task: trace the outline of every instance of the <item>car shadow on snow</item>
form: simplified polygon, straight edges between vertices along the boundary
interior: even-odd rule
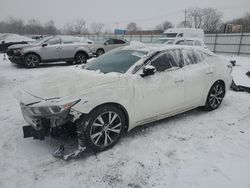
[[[139,136],[146,136],[150,134],[153,130],[163,126],[167,129],[169,129],[173,126],[177,126],[179,125],[181,121],[185,121],[186,118],[190,118],[199,116],[209,112],[206,111],[201,108],[198,108],[191,110],[177,115],[160,120],[150,123],[139,126],[124,134],[120,141],[115,147],[119,147],[119,144],[127,144],[125,143],[127,139],[132,139]],[[68,137],[61,137],[57,139],[51,138],[47,139],[47,143],[51,146],[56,149],[59,145],[63,145],[65,148],[66,153],[70,153],[78,148],[78,144],[77,140],[76,135],[72,135]],[[82,160],[87,158],[98,154],[88,149],[76,159],[81,160]],[[177,138],[182,141],[187,140],[184,138]],[[178,120],[178,124],[174,123]]]
[[[175,122],[177,121],[181,122],[180,121],[187,119],[185,118],[191,118],[194,116],[198,117],[196,116],[202,115],[208,112],[203,109],[202,107],[198,107],[198,108],[172,116],[150,123],[144,124],[137,127],[126,133],[125,139],[126,138],[128,138],[141,135],[150,134],[150,131],[145,131],[147,130],[162,127],[170,128],[173,124],[176,126]]]

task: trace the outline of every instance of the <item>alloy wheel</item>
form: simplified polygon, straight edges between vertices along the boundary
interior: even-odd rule
[[[221,103],[225,94],[224,88],[222,84],[219,83],[215,85],[214,86],[211,91],[210,94],[208,101],[209,99],[209,102],[210,106],[214,109],[216,109]]]
[[[111,111],[107,111],[99,115],[93,122],[92,127],[91,125],[90,136],[92,141],[95,146],[104,148],[110,145],[115,142],[121,133],[122,129],[122,124],[120,116],[115,112]]]
[[[28,67],[36,67],[39,63],[39,58],[37,56],[33,55],[28,55],[25,59],[25,65]]]
[[[76,62],[77,64],[81,64],[86,63],[87,59],[85,54],[78,54],[76,58]]]

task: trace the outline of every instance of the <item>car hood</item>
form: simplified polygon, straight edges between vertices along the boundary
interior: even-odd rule
[[[30,47],[35,45],[31,44],[13,44],[15,45],[11,45],[11,46],[7,48],[10,49],[16,49]]]
[[[72,96],[79,96],[88,93],[91,89],[118,81],[120,77],[120,74],[116,73],[103,74],[96,71],[91,71],[85,70],[80,67],[73,67],[68,70],[64,69],[60,71],[52,72],[48,74],[43,75],[35,80],[24,85],[19,89],[19,93],[16,97],[19,101],[27,104],[28,102],[34,102],[34,98],[42,100]],[[28,100],[24,93],[25,93],[32,97],[29,99],[33,98],[32,101]]]

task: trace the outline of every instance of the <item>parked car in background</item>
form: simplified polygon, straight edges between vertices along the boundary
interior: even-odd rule
[[[204,47],[202,48],[207,48],[203,40],[199,38],[186,38],[182,37],[180,38],[160,38],[155,40],[154,42],[155,44],[159,44],[176,45],[180,45],[195,46]]]
[[[37,67],[41,63],[47,63],[52,62],[65,61],[69,63],[73,63],[78,64],[86,63],[88,58],[92,58],[93,54],[89,48],[89,44],[84,40],[84,42],[81,37],[65,36],[55,36],[53,37],[49,37],[43,38],[33,43],[25,45],[14,45],[8,48],[7,54],[11,62],[21,64],[29,68]]]
[[[76,68],[62,74],[58,72],[52,76],[48,75],[25,86],[16,95],[19,100],[24,119],[31,125],[23,129],[26,137],[32,136],[39,138],[50,135],[52,129],[59,128],[68,121],[77,122],[77,131],[79,139],[84,141],[88,147],[95,151],[102,151],[110,148],[118,142],[124,132],[129,131],[137,126],[155,121],[193,109],[200,106],[204,106],[208,110],[214,110],[219,107],[232,81],[231,71],[232,67],[228,62],[211,52],[203,48],[180,46],[169,46],[163,45],[159,47],[148,45],[132,45],[113,50],[95,59],[84,66],[84,68]]]
[[[35,40],[28,37],[16,34],[7,33],[5,34],[1,34],[0,37],[0,52],[6,52],[9,46],[16,44],[28,44],[34,42]]]
[[[123,46],[129,45],[129,42],[125,40],[121,39],[109,38],[111,39],[109,39],[102,41],[95,42],[90,46],[91,50],[95,55],[99,56],[113,49]]]
[[[167,29],[162,35],[162,37],[169,38],[179,38],[183,37],[188,38],[199,38],[203,40],[204,40],[204,31],[202,29],[190,28],[169,28],[171,29]]]

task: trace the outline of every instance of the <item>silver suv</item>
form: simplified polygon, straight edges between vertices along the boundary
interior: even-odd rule
[[[91,58],[93,55],[89,47],[88,43],[85,39],[81,37],[65,36],[55,36],[53,37],[47,37],[39,40],[33,43],[25,45],[14,45],[9,47],[7,53],[11,62],[25,65],[26,67],[31,68],[39,66],[40,63],[45,63],[52,62],[65,61],[68,63],[72,63],[79,64],[86,63],[88,58]]]

